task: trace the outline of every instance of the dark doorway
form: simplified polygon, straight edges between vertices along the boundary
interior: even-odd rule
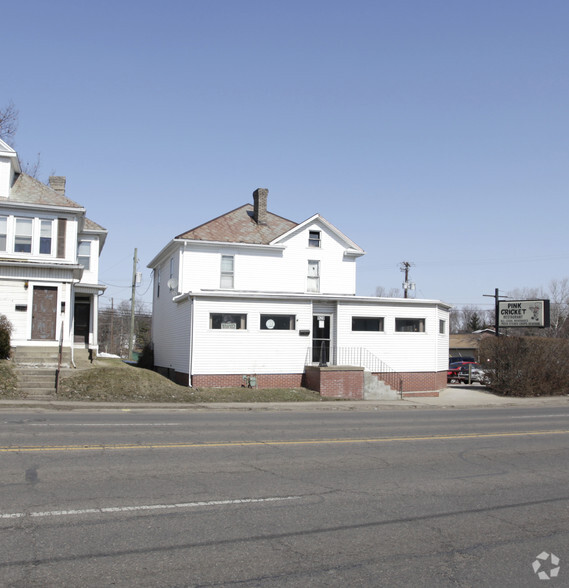
[[[91,307],[89,299],[76,299],[74,309],[74,342],[88,344],[89,342],[90,321]]]
[[[330,315],[313,315],[313,332],[312,355],[312,362],[322,365],[327,364],[330,360]]]
[[[34,286],[33,293],[32,328],[32,339],[37,340],[56,340],[57,305],[58,292],[56,287],[52,287]]]

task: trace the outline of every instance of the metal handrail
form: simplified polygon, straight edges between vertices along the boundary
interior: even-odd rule
[[[402,394],[403,388],[403,378],[401,373],[396,371],[366,348],[360,347],[338,347],[330,351],[329,365],[340,366],[342,365],[363,367],[366,370],[372,373],[392,388]],[[312,365],[312,348],[308,348],[305,363],[305,365]]]

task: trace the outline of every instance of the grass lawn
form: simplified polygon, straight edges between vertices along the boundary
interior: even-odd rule
[[[117,359],[97,359],[89,369],[79,370],[66,370],[62,372],[57,400],[120,402],[170,402],[193,403],[216,402],[282,402],[321,401],[320,393],[303,388],[264,389],[234,388],[191,388],[179,385],[152,371],[128,365]]]

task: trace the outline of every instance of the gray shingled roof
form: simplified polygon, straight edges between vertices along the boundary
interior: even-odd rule
[[[107,229],[106,229],[95,222],[88,218],[85,218],[84,227],[85,230],[96,231],[107,231]]]
[[[75,208],[83,208],[82,206],[63,195],[57,192],[48,186],[26,174],[22,173],[18,177],[11,189],[9,199],[1,198],[0,201],[9,202],[18,202],[31,204],[59,206]]]
[[[269,212],[266,215],[266,224],[257,224],[253,217],[253,205],[247,204],[177,236],[176,239],[198,240],[258,244],[268,244],[276,238],[297,226],[299,224]]]

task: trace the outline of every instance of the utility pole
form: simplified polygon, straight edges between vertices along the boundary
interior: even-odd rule
[[[491,297],[495,299],[495,336],[498,337],[499,335],[499,315],[498,304],[499,298],[508,298],[508,296],[502,295],[499,294],[499,289],[497,288],[496,287],[494,295],[482,295],[486,297]]]
[[[408,290],[411,289],[411,290],[415,289],[415,283],[409,283],[409,270],[412,265],[414,265],[412,262],[404,261],[401,263],[400,270],[405,273],[405,280],[403,284],[404,298],[408,298]]]
[[[133,266],[132,282],[131,305],[131,319],[130,323],[129,346],[129,352],[128,357],[132,362],[133,356],[133,343],[134,335],[135,313],[135,303],[136,281],[136,274],[138,258],[137,257],[137,248],[134,249]]]
[[[113,333],[114,325],[114,298],[111,298],[111,307],[110,328],[110,349],[109,351],[112,355],[114,352],[114,343],[113,339],[114,339]]]

